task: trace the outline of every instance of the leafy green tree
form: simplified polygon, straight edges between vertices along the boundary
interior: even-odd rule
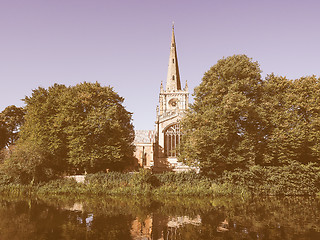
[[[7,146],[15,144],[18,138],[18,132],[24,121],[24,116],[25,114],[23,108],[14,106],[15,105],[13,105],[6,107],[0,114],[0,121],[2,121],[2,125],[0,122],[0,128],[2,127],[1,126],[6,129],[7,134],[6,143]]]
[[[303,77],[294,81],[293,88],[293,92],[294,100],[292,106],[296,113],[296,120],[295,131],[297,136],[292,142],[293,144],[298,143],[295,149],[297,156],[297,160],[302,163],[306,164],[307,163],[314,162],[320,164],[320,95],[320,79],[313,76]]]
[[[131,114],[122,105],[124,99],[122,98],[109,87],[103,88],[98,84],[92,84],[84,83],[74,87],[70,93],[72,97],[68,105],[72,107],[66,111],[67,115],[72,116],[73,119],[69,119],[69,123],[66,128],[67,138],[69,145],[68,160],[72,165],[86,169],[90,171],[99,171],[107,168],[115,170],[123,169],[126,165],[130,165],[134,148],[132,144],[134,137],[133,127],[131,123]]]
[[[54,171],[53,162],[49,161],[50,158],[48,158],[47,153],[44,147],[32,142],[24,142],[16,145],[16,146],[11,156],[5,159],[3,164],[1,167],[1,172],[8,176],[16,182],[24,184],[30,183],[34,183],[51,179],[55,176],[56,172]]]
[[[260,69],[258,63],[253,61],[245,55],[235,55],[220,60],[205,74],[200,85],[195,90],[195,101],[190,110],[182,122],[183,130],[184,134],[180,148],[180,159],[190,165],[198,165],[204,172],[208,172],[212,171],[218,174],[225,170],[231,170],[235,168],[245,168],[255,163],[258,157],[258,153],[260,126],[259,116],[256,107],[259,101],[260,96],[261,80]]]
[[[289,147],[292,140],[287,137],[295,133],[293,128],[290,128],[295,117],[295,113],[291,107],[292,105],[292,90],[293,82],[284,77],[279,77],[272,74],[267,76],[263,84],[263,89],[259,108],[259,112],[263,128],[263,137],[260,151],[263,157],[257,164],[266,165],[279,166],[285,164],[295,156]]]
[[[265,165],[280,166],[287,165],[295,161],[306,164],[312,162],[317,162],[319,158],[320,122],[320,108],[319,106],[320,98],[319,94],[320,88],[319,80],[314,76],[301,78],[294,81],[289,80],[284,77],[280,77],[270,74],[263,83],[263,92],[259,109],[259,113],[263,122],[264,127],[263,148],[261,151],[263,155],[263,162],[259,163]]]
[[[131,121],[131,114],[126,110],[122,104],[124,99],[117,94],[111,87],[103,87],[98,83],[87,83],[85,82],[72,87],[56,84],[47,89],[39,88],[33,91],[32,96],[24,98],[27,113],[25,117],[25,123],[21,129],[21,137],[18,143],[30,142],[38,146],[45,146],[45,157],[51,163],[50,167],[56,171],[61,172],[72,169],[76,169],[81,172],[85,171],[90,172],[103,171],[107,168],[115,170],[120,170],[131,163],[134,148],[132,143],[134,136],[133,127]]]
[[[219,60],[204,76],[202,82],[195,90],[195,102],[190,109],[182,123],[184,133],[180,148],[181,155],[179,159],[190,165],[197,165],[205,172],[213,171],[218,174],[225,170],[233,170],[237,168],[245,169],[253,165],[285,167],[294,164],[300,164],[319,163],[320,155],[320,80],[314,76],[304,77],[293,81],[273,74],[268,75],[265,80],[261,81],[259,65],[244,55],[238,55]]]
[[[0,150],[5,147],[8,141],[9,137],[8,131],[6,126],[4,122],[0,120]]]

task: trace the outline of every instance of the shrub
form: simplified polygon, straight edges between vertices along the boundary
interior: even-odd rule
[[[5,174],[14,179],[18,182],[22,184],[37,183],[43,181],[48,181],[54,177],[54,172],[50,162],[43,152],[43,148],[30,143],[17,145],[10,157],[5,160],[2,166],[2,170]]]
[[[82,186],[83,185],[78,183],[73,179],[68,179],[59,179],[53,180],[43,184],[40,184],[37,188],[37,190],[38,194],[47,195],[61,195],[65,194],[72,195],[77,195],[81,194],[84,190]]]
[[[229,183],[233,185],[245,187],[251,192],[256,194],[275,195],[315,195],[320,189],[320,168],[312,163],[306,165],[294,162],[289,165],[281,167],[270,167],[254,166],[247,170],[237,170],[233,172],[224,172],[223,176],[216,181],[220,183]]]
[[[113,172],[106,173],[101,172],[94,174],[88,174],[85,179],[86,183],[93,185],[99,185],[104,186],[102,185],[113,186],[120,186],[127,185],[129,181],[131,178],[131,174],[127,173]]]
[[[160,182],[160,184],[170,184],[168,183],[180,184],[188,182],[190,183],[204,179],[206,178],[199,174],[198,174],[193,171],[188,171],[190,172],[177,172],[179,173],[173,172],[167,172],[159,174],[156,174],[156,175]]]

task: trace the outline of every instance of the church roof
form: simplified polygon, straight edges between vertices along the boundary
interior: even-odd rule
[[[135,130],[135,136],[134,143],[153,143],[155,138],[155,131],[153,130]]]

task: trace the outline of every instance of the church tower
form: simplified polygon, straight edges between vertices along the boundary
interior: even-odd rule
[[[177,146],[179,145],[181,133],[179,123],[188,108],[189,95],[187,82],[184,89],[181,88],[181,83],[179,71],[177,53],[174,30],[174,26],[172,26],[172,34],[168,67],[167,79],[165,89],[162,82],[161,82],[159,98],[159,106],[157,109],[157,119],[156,124],[157,124],[155,145],[156,145],[155,153],[154,170],[159,171],[173,170],[174,171],[183,171],[188,168],[177,161]]]

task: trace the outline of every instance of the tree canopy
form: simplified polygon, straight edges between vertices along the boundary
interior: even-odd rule
[[[263,83],[263,94],[259,108],[259,113],[263,121],[264,129],[262,142],[263,142],[263,163],[269,165],[274,165],[279,166],[288,164],[291,160],[306,164],[312,162],[319,163],[320,154],[320,130],[320,82],[315,76],[299,78],[293,81],[283,77],[275,76],[272,74],[267,77]]]
[[[315,76],[302,78],[292,81],[284,77],[278,77],[273,74],[269,75],[263,80],[260,75],[261,71],[258,63],[244,55],[235,55],[220,60],[205,74],[200,85],[194,90],[195,101],[186,116],[182,121],[183,133],[180,149],[180,160],[187,164],[199,166],[203,172],[213,172],[220,175],[224,170],[232,170],[236,168],[245,169],[256,164],[266,166],[282,166],[294,161],[302,163],[319,162],[320,154],[320,104],[320,87],[319,80]]]
[[[17,141],[18,137],[19,128],[20,128],[24,121],[24,113],[25,115],[23,108],[14,106],[15,105],[13,105],[6,107],[0,114],[0,134],[1,138],[0,142],[0,147],[3,146],[1,147],[12,145]]]
[[[0,120],[0,150],[5,147],[8,141],[9,137],[9,136],[6,126],[4,122]]]
[[[183,130],[184,134],[182,138],[181,153],[181,158],[188,164],[198,164],[203,171],[211,171],[220,172],[226,169],[230,170],[239,167],[243,167],[254,162],[256,158],[256,147],[255,143],[256,139],[256,103],[259,97],[259,90],[261,83],[260,69],[258,63],[252,61],[246,55],[237,55],[222,59],[207,72],[205,74],[200,85],[195,90],[195,101],[186,117],[182,122]]]
[[[133,126],[131,122],[131,113],[126,110],[122,104],[124,99],[117,94],[111,87],[104,87],[97,83],[88,83],[84,82],[75,86],[67,87],[64,85],[55,84],[47,89],[39,87],[38,89],[33,90],[32,96],[25,98],[26,108],[25,122],[21,128],[20,135],[17,146],[17,158],[22,155],[25,160],[29,155],[31,160],[34,159],[39,167],[44,167],[52,170],[56,172],[60,172],[75,170],[79,172],[90,172],[105,171],[107,168],[115,170],[120,170],[131,163],[134,148],[132,143],[134,136]],[[35,152],[39,153],[37,157],[29,153],[28,146]],[[37,174],[36,168],[32,174]]]

